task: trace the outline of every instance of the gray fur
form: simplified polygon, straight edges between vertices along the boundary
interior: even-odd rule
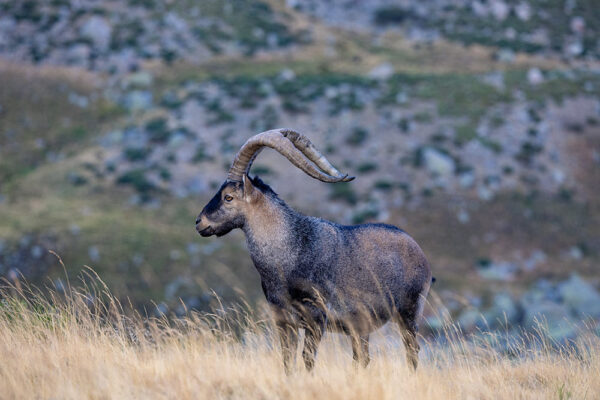
[[[325,329],[351,335],[354,360],[365,366],[369,363],[368,344],[369,334],[392,318],[401,326],[409,363],[416,369],[419,349],[416,337],[422,306],[432,280],[429,266],[421,249],[409,235],[396,227],[384,224],[369,224],[345,226],[318,218],[303,215],[287,206],[270,188],[257,178],[251,180],[245,176],[242,183],[226,182],[198,217],[197,228],[203,236],[222,235],[235,228],[241,228],[245,234],[250,255],[260,275],[264,293],[274,312],[275,320],[280,334],[285,368],[289,371],[295,352],[299,327],[306,330],[303,358],[306,368],[312,369],[319,342]]]

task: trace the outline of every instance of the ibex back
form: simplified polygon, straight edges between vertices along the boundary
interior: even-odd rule
[[[399,228],[385,224],[341,225],[318,218],[303,215],[288,207],[269,186],[256,177],[252,179],[247,176],[252,163],[261,148],[270,147],[280,152],[296,166],[311,176],[322,181],[333,183],[355,179],[342,174],[329,163],[305,136],[291,130],[279,129],[261,133],[249,139],[242,147],[235,158],[227,179],[196,220],[196,228],[202,236],[223,235],[238,227],[244,231],[252,260],[260,275],[264,294],[271,307],[281,340],[283,360],[286,371],[290,370],[297,345],[299,328],[305,328],[305,340],[302,355],[307,369],[312,370],[319,343],[326,329],[347,334],[352,338],[353,359],[366,367],[369,361],[368,339],[370,333],[391,319],[400,324],[409,364],[417,368],[419,346],[417,339],[418,324],[431,281],[431,272],[423,252],[414,240]]]

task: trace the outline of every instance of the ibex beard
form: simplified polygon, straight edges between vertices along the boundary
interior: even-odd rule
[[[420,247],[408,234],[395,226],[384,224],[367,224],[347,226],[299,213],[285,204],[272,189],[257,177],[249,178],[248,172],[258,153],[265,147],[270,147],[281,153],[294,165],[315,179],[332,183],[350,181],[355,178],[340,174],[305,136],[288,129],[276,129],[253,136],[239,150],[229,171],[227,179],[196,219],[196,230],[203,236],[221,236],[237,228],[243,230],[252,260],[260,275],[263,292],[271,308],[280,339],[285,370],[289,372],[293,364],[301,328],[306,329],[302,354],[305,366],[309,371],[313,368],[318,347],[324,332],[328,330],[348,334],[351,338],[354,361],[366,367],[369,362],[369,334],[391,319],[400,325],[409,365],[417,369],[419,346],[417,339],[418,324],[432,279],[429,265]]]

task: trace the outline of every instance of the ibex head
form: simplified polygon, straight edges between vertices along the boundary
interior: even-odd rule
[[[351,181],[355,178],[341,174],[314,146],[307,137],[288,129],[277,129],[260,133],[248,139],[238,152],[228,173],[228,177],[216,194],[203,209],[196,221],[196,229],[203,236],[224,235],[236,228],[242,228],[248,211],[258,197],[257,191],[252,182],[248,177],[248,173],[255,158],[264,147],[271,147],[283,155],[294,165],[315,179],[330,183]]]

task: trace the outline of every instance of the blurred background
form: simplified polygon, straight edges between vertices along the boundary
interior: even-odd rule
[[[600,330],[600,67],[600,11],[597,0],[371,0],[219,0],[185,1],[0,0],[0,276],[12,281],[24,278],[40,286],[65,287],[65,272],[51,250],[61,255],[73,282],[85,265],[91,266],[116,295],[153,315],[185,313],[186,309],[210,310],[216,293],[227,305],[245,299],[251,304],[263,301],[258,277],[239,231],[222,238],[201,238],[195,231],[194,218],[224,180],[235,152],[249,136],[274,127],[290,127],[306,134],[340,170],[358,176],[349,184],[325,184],[309,178],[272,150],[262,153],[253,168],[292,208],[345,224],[378,221],[400,225],[422,245],[437,278],[422,332],[433,332],[451,315],[467,332],[483,328],[529,329],[540,318],[548,322],[551,336],[561,341],[576,335],[575,322],[592,317],[591,325]]]

